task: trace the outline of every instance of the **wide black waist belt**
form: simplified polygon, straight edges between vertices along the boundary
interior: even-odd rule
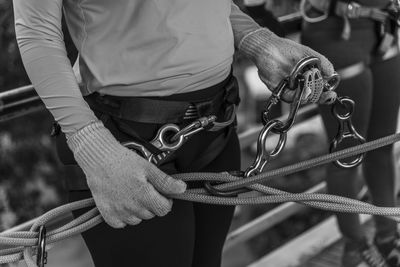
[[[188,100],[176,100],[180,97],[155,97],[123,97],[106,95],[102,95],[97,92],[85,97],[85,99],[91,108],[121,119],[144,123],[158,123],[162,124],[167,123],[181,123],[187,119],[193,119],[212,114],[224,108],[222,105],[228,106],[233,105],[238,105],[240,100],[239,97],[237,82],[234,76],[230,75],[226,80],[221,83],[214,86],[217,91],[213,92],[213,88],[204,89],[213,94],[198,99]],[[224,120],[224,118],[218,118],[217,120]],[[192,92],[192,95],[196,95],[196,92]]]

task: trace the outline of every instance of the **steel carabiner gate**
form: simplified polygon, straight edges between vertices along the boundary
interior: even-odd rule
[[[328,91],[333,91],[338,85],[340,81],[339,75],[335,72],[331,77],[323,78],[320,71],[321,67],[319,58],[313,57],[307,57],[297,63],[293,70],[291,71],[290,75],[281,81],[267,101],[266,105],[262,114],[262,121],[264,125],[270,120],[269,115],[271,108],[280,101],[284,100],[291,103],[289,113],[285,121],[280,124],[275,126],[273,130],[278,133],[282,132],[286,132],[291,128],[295,121],[298,110],[302,104],[309,102],[316,103],[320,98],[322,93]],[[291,100],[284,99],[285,95],[289,90],[295,93]],[[327,104],[331,104],[336,99],[327,99]],[[308,88],[310,95],[305,96],[305,92]]]

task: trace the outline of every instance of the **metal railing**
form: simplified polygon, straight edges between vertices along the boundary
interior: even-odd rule
[[[0,93],[0,122],[5,121],[38,111],[44,109],[43,103],[37,94],[32,85],[22,87]]]

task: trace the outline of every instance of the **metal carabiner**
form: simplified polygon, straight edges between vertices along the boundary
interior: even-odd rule
[[[272,95],[267,99],[266,104],[262,113],[261,114],[261,121],[262,121],[264,125],[269,121],[269,114],[273,106],[279,103],[283,94],[285,89],[287,88],[289,79],[285,78],[286,79],[281,80],[277,87],[273,90]]]
[[[194,121],[179,131],[173,136],[172,135],[171,141],[174,141],[179,139],[183,136],[184,140],[188,138],[192,135],[197,133],[213,125],[217,118],[215,115],[209,115],[211,116],[202,117]]]
[[[262,120],[264,124],[269,120],[268,116],[271,108],[280,101],[286,89],[287,90],[295,90],[295,94],[290,106],[290,110],[286,120],[279,125],[276,125],[274,129],[273,128],[274,133],[278,133],[287,132],[293,125],[299,108],[302,103],[303,95],[305,91],[307,81],[305,76],[305,72],[314,69],[318,72],[321,68],[319,59],[315,57],[308,57],[299,61],[293,69],[288,77],[282,80],[274,91],[272,95],[268,100],[265,108],[262,114]],[[325,90],[329,90],[325,87],[328,83],[327,82],[323,85]],[[337,76],[332,77],[328,80],[330,81]],[[333,88],[333,84],[332,86],[329,88]]]
[[[332,112],[339,124],[338,131],[336,137],[332,141],[330,147],[330,153],[336,151],[340,143],[349,139],[357,141],[360,145],[366,142],[365,138],[358,133],[354,127],[351,120],[352,115],[354,111],[354,101],[347,97],[341,97],[337,99],[337,102],[332,107]],[[346,162],[342,160],[337,160],[333,163],[337,166],[346,169],[355,167],[362,163],[365,153],[360,153],[355,159],[350,162]],[[337,103],[348,109],[346,113],[342,114],[341,115],[337,109]]]
[[[247,169],[244,174],[245,178],[256,175],[262,172],[267,163],[273,158],[277,156],[283,149],[286,142],[287,136],[287,132],[280,132],[279,140],[274,150],[270,152],[266,151],[266,143],[268,135],[272,132],[275,127],[282,123],[278,120],[271,120],[264,126],[260,133],[258,137],[257,144],[257,155],[255,160],[253,164],[249,167]]]
[[[37,256],[36,262],[37,266],[40,267],[44,267],[47,262],[46,242],[46,228],[43,224],[41,227],[40,225],[39,231],[38,240],[36,258]]]

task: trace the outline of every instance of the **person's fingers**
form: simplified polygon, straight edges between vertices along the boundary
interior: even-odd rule
[[[123,211],[122,211],[124,215],[124,218],[128,218],[132,216],[136,217],[139,219],[144,220],[148,220],[153,218],[154,216],[155,218],[155,214],[151,212],[147,209],[140,205],[131,204],[131,205],[125,207]]]
[[[124,219],[124,222],[129,225],[136,225],[142,222],[142,219],[139,218],[133,215]]]
[[[166,194],[180,194],[186,191],[186,183],[180,180],[175,179],[168,175],[163,174],[161,175],[153,175],[149,177],[148,178],[148,179],[153,186],[160,192]]]
[[[328,105],[333,104],[335,100],[337,97],[337,93],[334,91],[327,91],[322,93],[320,98],[318,102],[320,104],[324,104]]]
[[[147,209],[153,213],[158,216],[164,216],[170,211],[172,206],[172,202],[163,196],[150,184],[149,184],[142,189],[143,194],[143,198],[140,200],[140,204]]]
[[[101,213],[105,222],[110,226],[113,228],[118,228],[116,229],[124,228],[126,225],[126,223],[125,223],[121,220],[114,214],[111,212],[107,212],[109,213],[103,214]]]
[[[278,64],[272,63],[271,64],[268,68],[260,68],[258,69],[258,73],[259,77],[263,83],[267,86],[270,91],[275,91],[280,82],[288,75]]]
[[[114,209],[103,201],[101,201],[96,194],[93,194],[94,199],[97,207],[102,217],[107,224],[113,228],[124,228],[126,225],[115,212]]]
[[[321,71],[323,76],[325,77],[329,77],[333,75],[335,71],[334,67],[330,61],[324,56],[321,55],[320,59],[321,61]]]

